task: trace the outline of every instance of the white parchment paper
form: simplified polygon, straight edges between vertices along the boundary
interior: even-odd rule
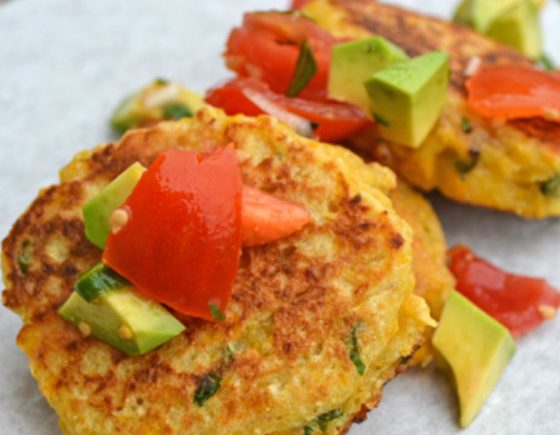
[[[220,55],[230,27],[240,22],[243,11],[284,7],[287,0],[203,0],[128,0],[2,0],[0,4],[0,236],[4,237],[14,221],[35,196],[39,188],[57,182],[57,172],[78,150],[91,147],[110,138],[107,120],[112,109],[122,96],[157,77],[179,80],[194,89],[201,91],[227,77]],[[560,434],[560,320],[555,320],[519,341],[518,353],[478,418],[464,434]],[[454,204],[433,194],[432,199],[443,222],[450,244],[465,242],[486,257],[511,270],[544,277],[560,288],[560,220],[529,222],[508,215]],[[350,434],[458,434],[454,393],[442,376],[429,369],[424,371],[411,371],[387,385],[382,403],[365,423],[353,427]],[[21,323],[16,316],[2,307],[0,311],[0,434],[58,434],[56,417],[41,397],[27,367],[26,359],[13,343]],[[552,0],[543,15],[547,51],[560,62],[560,4]],[[402,0],[397,2],[444,17],[450,16],[455,1]]]

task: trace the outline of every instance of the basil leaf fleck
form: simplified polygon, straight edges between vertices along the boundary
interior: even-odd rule
[[[209,304],[209,308],[212,318],[219,321],[223,321],[225,320],[225,316],[222,312],[217,304]]]
[[[326,432],[328,428],[328,424],[334,420],[340,418],[343,414],[344,413],[340,410],[336,409],[320,415],[317,417],[317,421],[319,428],[322,432]]]
[[[304,435],[312,435],[315,431],[315,426],[317,427],[324,433],[327,431],[329,423],[343,416],[344,415],[342,411],[338,409],[334,409],[320,415],[303,428],[304,432]]]
[[[468,119],[463,117],[461,120],[461,130],[466,134],[472,132],[472,122]]]
[[[480,153],[476,150],[470,150],[471,160],[467,161],[463,160],[455,160],[455,167],[462,179],[463,178],[476,167],[480,158]]]
[[[157,78],[154,80],[154,84],[158,86],[164,86],[170,83],[169,82],[167,79],[163,78],[159,77],[161,78]]]
[[[207,374],[200,379],[199,384],[195,392],[194,401],[198,406],[202,407],[206,401],[214,395],[219,389],[221,385],[221,377],[216,374]]]
[[[550,57],[545,54],[542,54],[538,61],[538,65],[542,67],[544,70],[551,71],[555,71],[557,67],[556,66]]]
[[[233,358],[234,352],[231,345],[229,344],[227,344],[225,350],[226,359],[227,361],[231,361]]]
[[[187,117],[192,117],[192,112],[186,105],[178,103],[172,103],[174,104],[169,104],[163,107],[163,116],[164,118],[176,120]]]
[[[317,70],[317,64],[310,46],[308,42],[306,41],[301,45],[299,54],[291,81],[286,94],[289,97],[296,97],[304,89],[315,74]]]
[[[313,427],[308,425],[307,425],[305,426],[304,427],[304,435],[312,435],[314,431]]]
[[[557,174],[548,180],[540,184],[540,189],[543,194],[547,196],[560,196],[560,174]]]
[[[360,376],[364,374],[366,368],[361,358],[358,340],[357,337],[357,327],[354,327],[351,332],[349,357],[354,364]]]
[[[382,116],[376,113],[374,113],[373,116],[376,122],[383,126],[388,127],[390,126],[390,123]]]
[[[32,254],[33,246],[29,240],[24,240],[22,243],[20,252],[17,256],[17,261],[18,267],[22,274],[25,275],[28,273],[30,265],[33,259],[33,252]]]

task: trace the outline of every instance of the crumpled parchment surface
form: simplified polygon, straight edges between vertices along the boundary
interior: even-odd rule
[[[111,139],[107,120],[116,103],[125,95],[157,77],[179,80],[199,92],[227,77],[220,55],[229,30],[240,21],[243,11],[286,7],[286,0],[214,0],[210,1],[174,0],[95,1],[75,0],[9,0],[0,2],[0,234],[3,238],[13,223],[42,187],[57,182],[57,172],[77,151]],[[560,434],[560,320],[554,320],[518,342],[518,353],[474,424],[461,433],[487,435],[510,434]],[[450,244],[467,243],[482,255],[511,270],[544,277],[560,288],[560,220],[529,222],[505,214],[458,205],[435,195],[430,195],[442,219]],[[387,385],[382,403],[363,424],[354,426],[350,434],[421,434],[440,435],[458,433],[454,392],[443,376],[430,369],[423,371],[411,371]],[[35,383],[28,371],[25,358],[14,344],[21,322],[12,312],[0,307],[0,434],[58,434],[56,417],[39,393]],[[547,51],[560,62],[560,3],[550,0],[543,17]],[[450,17],[455,1],[402,0],[397,2],[444,17]]]

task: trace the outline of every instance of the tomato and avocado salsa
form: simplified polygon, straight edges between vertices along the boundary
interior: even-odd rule
[[[457,279],[457,290],[479,307],[509,329],[515,337],[535,329],[545,320],[554,316],[560,304],[560,294],[543,279],[517,275],[505,272],[489,262],[477,256],[468,248],[464,246],[458,246],[448,251],[450,269]]]
[[[351,42],[332,36],[313,21],[298,12],[261,12],[245,14],[243,23],[230,34],[224,55],[227,66],[239,76],[210,90],[206,96],[206,103],[222,108],[229,115],[240,114],[255,116],[266,113],[286,122],[300,133],[329,142],[342,142],[378,124],[380,136],[414,148],[422,142],[437,120],[446,101],[449,70],[448,56],[444,53],[431,53],[410,60],[403,50],[380,37]]]
[[[352,105],[334,101],[322,101],[306,100],[302,98],[290,98],[284,95],[272,92],[265,83],[255,79],[238,77],[208,91],[205,101],[214,106],[222,108],[229,115],[242,114],[250,116],[256,116],[267,113],[272,114],[268,109],[272,103],[310,123],[312,133],[322,141],[331,142],[338,142],[363,130],[373,124],[358,107]]]
[[[539,117],[553,121],[560,122],[560,75],[523,66],[507,65],[481,66],[474,75],[470,77],[466,84],[468,92],[468,105],[475,111],[485,117],[504,120]]]
[[[310,128],[308,134],[328,142],[338,142],[356,134],[373,125],[372,120],[360,109],[352,104],[329,99],[327,95],[327,84],[333,46],[340,41],[318,26],[311,20],[295,12],[259,12],[245,14],[242,25],[231,32],[224,55],[227,67],[237,73],[238,77],[210,90],[206,97],[206,102],[223,109],[230,115],[241,113],[252,117],[265,113],[276,115],[278,110],[270,110],[275,106],[307,122]]]
[[[142,294],[167,305],[180,313],[213,320],[209,305],[216,305],[224,312],[229,300],[232,285],[238,266],[241,244],[241,176],[234,151],[226,148],[213,153],[201,154],[192,151],[172,150],[162,153],[144,174],[122,208],[126,213],[126,221],[122,227],[109,236],[103,256],[103,262],[131,281]]]
[[[79,278],[72,295],[59,311],[62,316],[78,326],[85,335],[92,335],[131,355],[142,354],[162,344],[182,332],[184,328],[164,307],[169,307],[179,314],[211,321],[223,321],[237,271],[242,247],[266,244],[299,231],[311,221],[311,215],[300,206],[242,184],[240,169],[234,149],[230,146],[205,153],[176,149],[171,149],[160,154],[147,170],[137,162],[109,184],[87,203],[84,209],[86,236],[103,250],[103,261]]]

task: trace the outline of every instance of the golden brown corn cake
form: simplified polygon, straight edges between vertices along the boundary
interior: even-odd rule
[[[367,164],[345,149],[301,138],[272,118],[225,117],[221,111],[206,108],[194,118],[131,131],[121,141],[79,154],[61,173],[61,183],[43,190],[17,222],[3,244],[3,269],[7,289],[3,295],[5,305],[23,317],[24,325],[16,341],[29,358],[30,367],[43,393],[60,418],[61,429],[67,434],[159,433],[236,434],[261,433],[284,434],[320,433],[341,433],[379,402],[383,385],[404,368],[409,356],[422,343],[426,326],[432,323],[424,300],[413,294],[412,236],[409,226],[397,215],[386,193],[394,187],[395,178],[391,171],[376,164]],[[161,151],[171,148],[209,149],[235,143],[244,183],[301,204],[312,214],[314,221],[297,234],[265,246],[244,249],[225,322],[216,323],[188,319],[185,332],[158,349],[139,357],[129,357],[92,337],[84,338],[76,328],[57,315],[56,310],[67,298],[78,275],[99,261],[101,252],[85,239],[81,214],[83,204],[135,160],[147,166]],[[195,391],[209,375],[220,378],[220,388],[202,407],[193,402]],[[364,364],[363,376],[359,372],[359,361]]]
[[[469,110],[466,105],[465,72],[470,62],[478,57],[482,64],[502,64],[531,65],[531,61],[520,54],[473,31],[446,21],[426,16],[372,0],[312,0],[302,11],[335,36],[355,38],[379,35],[402,47],[409,55],[414,56],[435,50],[447,51],[451,58],[452,76],[450,82],[448,104],[444,109],[439,121],[420,148],[414,149],[381,141],[371,144],[373,155],[377,160],[395,169],[402,177],[423,190],[437,189],[450,198],[464,203],[498,209],[531,218],[560,215],[560,192],[545,187],[560,176],[560,125],[550,121],[531,119],[504,123],[484,119]],[[469,120],[469,129],[462,128],[463,120]]]

